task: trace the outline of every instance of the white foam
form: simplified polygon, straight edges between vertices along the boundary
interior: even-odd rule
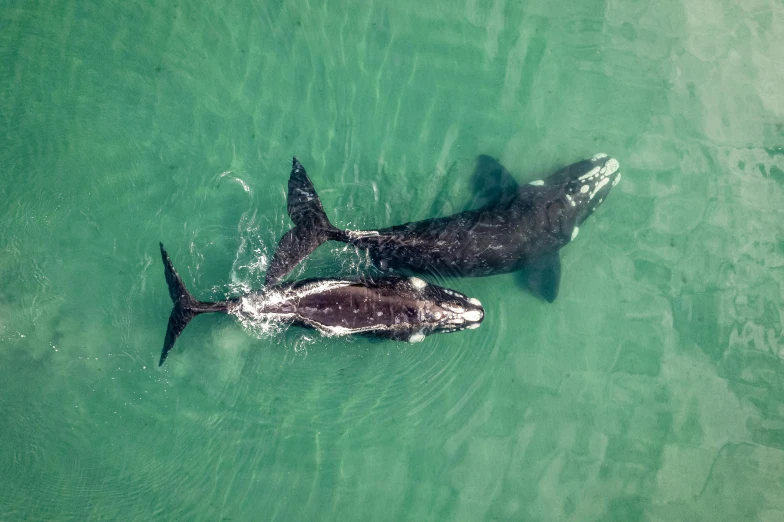
[[[348,230],[350,231],[346,231],[347,235],[352,239],[359,239],[369,237],[374,237],[380,235],[378,231],[354,231]]]
[[[421,331],[420,331],[411,335],[410,339],[409,337],[409,342],[414,343],[420,342],[424,340],[425,336],[425,334]]]

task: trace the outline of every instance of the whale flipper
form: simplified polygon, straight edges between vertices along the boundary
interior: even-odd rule
[[[332,225],[327,217],[316,191],[304,168],[297,159],[293,157],[292,168],[288,185],[288,194],[287,213],[296,226],[287,232],[281,239],[271,261],[265,277],[265,285],[275,284],[321,244],[328,240],[341,238],[344,233]]]
[[[551,303],[556,299],[559,291],[561,272],[561,264],[558,252],[552,254],[540,257],[527,264],[522,271],[523,278],[527,286],[533,294]]]
[[[488,155],[479,155],[476,160],[476,165],[472,177],[472,191],[474,195],[473,200],[468,208],[478,208],[493,203],[506,200],[515,196],[520,186],[506,168],[496,159]]]

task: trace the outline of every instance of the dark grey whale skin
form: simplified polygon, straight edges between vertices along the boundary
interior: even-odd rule
[[[345,242],[368,251],[377,267],[411,273],[423,273],[444,276],[486,276],[523,270],[527,285],[533,293],[552,303],[557,296],[560,282],[560,260],[558,250],[575,238],[578,228],[606,197],[610,190],[621,179],[618,162],[604,154],[597,154],[592,158],[575,163],[557,171],[546,179],[519,186],[511,193],[476,210],[469,210],[446,217],[434,218],[375,230],[359,231],[340,230],[331,224],[324,211],[314,187],[303,166],[294,157],[288,187],[288,213],[295,226],[282,237],[268,269],[265,282],[271,284],[279,281],[323,242],[330,240]]]
[[[159,365],[164,363],[176,340],[193,317],[202,313],[218,312],[254,318],[264,318],[314,329],[328,336],[355,334],[404,341],[417,342],[432,333],[478,328],[484,317],[484,309],[479,301],[458,292],[435,285],[413,277],[391,277],[356,279],[312,279],[267,286],[263,289],[219,302],[201,302],[191,296],[173,265],[162,243],[160,249],[170,296],[174,304],[169,320]]]

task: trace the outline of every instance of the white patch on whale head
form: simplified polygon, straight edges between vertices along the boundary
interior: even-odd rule
[[[602,174],[606,175],[610,175],[618,171],[620,167],[619,163],[615,158],[611,158],[606,161],[604,165]]]
[[[605,153],[597,153],[591,158],[594,162],[595,161],[606,158],[608,155]]]
[[[621,179],[621,173],[618,173],[614,180],[613,179],[612,185],[613,187],[618,184],[618,183]]]
[[[427,283],[423,280],[419,278],[415,277],[411,277],[410,276],[409,281],[411,285],[414,289],[420,290],[426,287]]]
[[[600,166],[596,166],[586,173],[578,177],[578,180],[583,180],[588,179],[598,174],[601,168]]]
[[[476,322],[469,324],[465,327],[468,329],[475,329],[479,327],[481,323],[477,322]]]
[[[463,313],[463,318],[468,321],[475,322],[480,321],[483,317],[482,311],[478,310],[471,310]]]
[[[578,235],[579,231],[579,227],[575,226],[572,232],[571,236],[571,240],[574,240]]]
[[[444,303],[440,306],[447,310],[456,314],[461,314],[465,312],[465,308],[459,305],[451,303]]]
[[[580,193],[584,193],[583,194],[588,192],[590,188],[588,185],[582,185],[580,189]]]
[[[468,298],[467,301],[471,304],[475,306],[482,306],[480,301],[478,299],[474,298]]]
[[[536,180],[530,182],[529,185],[536,186],[542,186],[546,183],[542,180]]]
[[[591,193],[589,197],[589,199],[593,199],[598,192],[603,187],[609,182],[609,178],[608,177],[604,177],[598,182]]]

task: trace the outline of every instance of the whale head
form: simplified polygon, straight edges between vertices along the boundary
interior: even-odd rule
[[[449,332],[467,329],[474,329],[479,327],[484,318],[484,309],[480,301],[453,290],[439,286],[427,283],[417,278],[410,278],[415,282],[421,282],[422,309],[423,321],[431,332]]]
[[[563,191],[564,207],[566,214],[570,214],[576,227],[582,224],[606,198],[612,188],[621,180],[619,161],[604,154],[600,153],[589,159],[572,164],[552,174],[544,183],[549,186],[561,186]]]

